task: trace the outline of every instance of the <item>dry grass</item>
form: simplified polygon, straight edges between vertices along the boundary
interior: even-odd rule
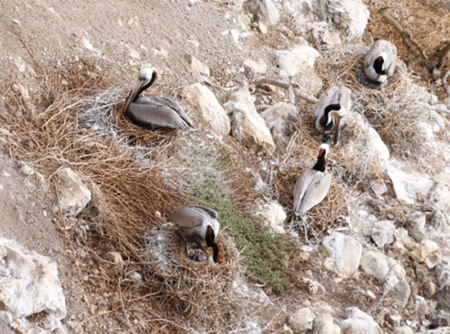
[[[79,216],[89,224],[87,239],[80,238],[75,228],[68,230],[64,215],[58,213],[54,219],[71,245],[79,251],[83,248],[88,254],[85,274],[90,278],[85,290],[98,295],[108,294],[107,311],[98,314],[112,316],[129,332],[142,332],[163,333],[188,332],[190,328],[203,328],[206,332],[214,328],[225,327],[237,313],[233,299],[229,295],[233,278],[238,271],[238,257],[232,242],[223,234],[218,240],[227,255],[220,266],[199,268],[190,264],[178,250],[184,249],[175,236],[162,249],[167,253],[151,256],[154,239],[159,239],[154,229],[162,223],[154,213],[158,210],[165,217],[176,207],[185,203],[189,195],[182,189],[172,190],[163,179],[156,163],[162,151],[170,153],[173,140],[178,133],[150,132],[134,126],[122,115],[121,102],[126,93],[113,86],[121,80],[104,64],[88,60],[75,61],[69,60],[60,66],[46,65],[40,84],[27,99],[14,85],[17,79],[11,74],[11,81],[4,84],[6,112],[0,115],[3,124],[14,138],[9,152],[15,159],[24,161],[52,181],[57,170],[68,166],[80,174],[93,193],[93,201]],[[119,252],[126,261],[122,267],[106,260],[106,253],[112,251]],[[170,265],[170,272],[163,273],[158,269],[164,257]],[[98,275],[91,273],[92,266],[99,268]],[[146,277],[144,282],[139,279],[139,275]],[[161,237],[167,235],[159,231]]]
[[[411,36],[421,47],[429,60],[429,65],[436,66],[438,62],[438,55],[443,46],[443,42],[448,38],[448,32],[450,28],[450,12],[446,4],[442,0],[419,1],[413,1],[403,0],[399,1],[389,0],[385,0],[383,6],[387,9],[387,13],[400,23],[403,29],[407,30]],[[433,80],[429,70],[424,62],[416,56],[412,54],[408,48],[402,41],[401,35],[389,24],[385,21],[374,6],[369,1],[368,6],[370,10],[373,21],[373,25],[368,25],[368,30],[372,33],[374,40],[381,39],[386,39],[391,41],[397,46],[399,55],[407,64],[409,68],[413,69],[418,73],[421,78],[429,83]],[[439,89],[438,93],[443,96],[444,92]],[[444,68],[448,69],[449,63],[444,64]]]

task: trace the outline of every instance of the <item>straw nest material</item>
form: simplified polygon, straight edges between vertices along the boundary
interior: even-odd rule
[[[217,328],[227,325],[236,307],[229,295],[232,279],[239,269],[237,252],[227,235],[219,234],[218,240],[226,255],[223,263],[214,267],[202,267],[184,258],[180,253],[184,248],[181,242],[173,235],[162,234],[168,243],[163,247],[167,252],[154,257],[150,256],[155,246],[152,233],[161,223],[156,211],[167,217],[174,208],[186,203],[188,195],[185,189],[169,187],[160,173],[156,162],[162,151],[170,152],[179,133],[151,132],[134,126],[123,116],[122,105],[127,92],[114,86],[121,81],[108,66],[89,59],[69,60],[58,66],[42,66],[41,80],[34,93],[15,89],[16,77],[11,73],[11,81],[4,84],[6,112],[0,114],[3,125],[10,131],[1,134],[11,143],[9,152],[15,159],[24,161],[41,173],[53,184],[53,176],[60,168],[69,167],[78,173],[93,193],[93,200],[79,217],[88,223],[87,238],[81,238],[75,227],[69,227],[63,214],[55,214],[54,220],[73,249],[87,253],[84,276],[89,277],[87,290],[102,296],[108,293],[107,311],[100,314],[114,317],[128,331],[160,333],[188,332],[191,327]],[[126,262],[119,264],[106,260],[108,252],[119,252]],[[93,275],[90,268],[98,267],[98,274]],[[166,263],[167,271],[161,270],[161,263]],[[147,279],[142,283],[141,275]]]

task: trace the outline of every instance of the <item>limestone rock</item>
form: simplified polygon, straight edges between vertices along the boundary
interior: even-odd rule
[[[383,332],[379,326],[370,315],[367,314],[355,307],[351,307],[346,310],[347,319],[342,321],[341,324],[342,334],[358,334],[362,333],[367,334],[382,334]]]
[[[298,83],[300,91],[312,95],[316,94],[321,90],[323,85],[321,80],[314,71],[314,66],[315,60],[321,55],[317,50],[309,46],[306,41],[295,49],[276,51],[276,54],[279,58],[278,63],[278,67],[285,72],[292,82]]]
[[[194,77],[197,80],[201,82],[205,80],[202,80],[203,77],[208,77],[210,76],[210,72],[209,67],[204,64],[199,60],[196,58],[192,56],[191,65],[191,70]]]
[[[213,132],[219,135],[229,135],[231,127],[230,121],[226,113],[211,90],[199,83],[197,83],[184,88],[183,92],[189,104],[194,108],[193,112],[198,115],[205,127],[209,129]]]
[[[61,325],[61,321],[66,315],[66,309],[65,300],[61,284],[58,278],[57,265],[49,258],[27,250],[5,239],[0,239],[0,243],[2,250],[0,261],[0,303],[5,311],[9,312],[16,318],[25,318],[37,314],[44,314],[43,325],[50,332]]]
[[[225,107],[230,114],[232,114],[232,134],[237,140],[242,142],[246,146],[256,151],[256,152],[263,151],[270,153],[274,152],[275,146],[271,133],[264,120],[257,112],[253,102],[255,98],[251,96],[247,88],[243,87],[238,91],[232,94],[231,98],[225,105]]]
[[[404,166],[400,163],[392,159],[391,158],[389,165],[387,169],[388,175],[392,182],[397,199],[401,202],[405,204],[413,204],[419,195],[424,195],[428,194],[432,187],[434,183],[432,179],[426,174],[414,173],[408,173],[403,170]]]
[[[261,59],[260,59],[257,61],[256,61],[249,59],[245,59],[244,61],[244,65],[249,68],[256,74],[262,74],[266,73],[267,69],[267,66],[265,62]]]
[[[258,22],[258,28],[263,34],[267,34],[267,28],[275,24],[279,21],[280,17],[279,11],[271,0],[248,0],[248,9],[250,13],[254,16],[256,22]]]
[[[362,246],[358,241],[344,234],[337,232],[335,232],[324,239],[323,244],[324,249],[330,259],[330,265],[340,274],[346,277],[352,277],[356,272],[359,266],[362,252]]]
[[[330,314],[326,313],[321,313],[315,318],[314,323],[313,334],[332,334],[334,333],[334,329],[333,318]]]
[[[415,332],[408,326],[404,325],[404,326],[397,328],[394,330],[394,334],[412,334]]]
[[[303,308],[299,310],[289,318],[289,323],[295,331],[304,331],[311,330],[313,327],[313,321],[315,317],[314,313],[308,308]]]
[[[289,124],[289,120],[294,117],[298,115],[298,109],[294,105],[284,102],[280,102],[262,112],[261,114],[272,134],[273,139],[276,145],[276,151],[279,153],[284,153],[287,147],[289,139],[285,135]]]
[[[394,270],[394,266],[399,267],[398,272],[398,279],[401,279],[405,277],[405,273],[403,269],[397,263],[394,259],[388,257],[380,252],[371,251],[367,251],[362,254],[360,264],[362,269],[368,274],[377,278],[380,282],[384,283],[385,279],[390,271]]]
[[[306,44],[301,45],[294,49],[277,51],[276,52],[279,58],[278,63],[278,67],[282,70],[284,70],[289,77],[293,77],[299,73],[299,72],[308,67],[313,68],[316,60],[321,54],[314,48],[305,43]]]
[[[390,244],[394,242],[394,235],[395,227],[393,223],[389,221],[381,221],[374,223],[371,233],[371,237],[377,245],[379,248],[383,248],[386,244]]]
[[[385,193],[388,191],[386,184],[384,182],[376,180],[371,180],[370,182],[370,186],[373,192],[379,197],[380,197]]]
[[[272,200],[272,202],[264,204],[257,209],[255,216],[258,216],[262,218],[264,223],[271,227],[276,233],[285,233],[285,230],[283,224],[287,216],[282,207],[278,202]]]
[[[347,42],[357,41],[360,40],[365,30],[370,14],[366,6],[363,4],[361,0],[327,0],[328,14],[334,24],[338,29]]]
[[[78,175],[69,168],[66,168],[59,170],[57,174],[58,178],[57,189],[58,192],[59,206],[62,211],[67,213],[71,215],[76,215],[82,211],[91,200],[91,193],[87,187],[83,183]]]
[[[423,239],[420,244],[417,244],[412,247],[409,254],[411,258],[418,262],[424,262],[427,257],[431,254],[439,250],[439,245],[435,242],[427,239]]]

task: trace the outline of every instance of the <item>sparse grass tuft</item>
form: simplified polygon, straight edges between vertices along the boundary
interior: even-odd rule
[[[279,293],[291,286],[288,277],[288,269],[286,263],[289,248],[291,248],[288,236],[272,234],[268,227],[259,223],[253,218],[236,207],[229,195],[219,188],[216,183],[210,180],[206,180],[201,184],[197,185],[195,197],[194,201],[206,206],[210,207],[219,212],[220,221],[224,230],[234,239],[237,249],[243,256],[243,263],[247,268],[248,276],[259,283],[263,284],[270,288],[275,292]]]

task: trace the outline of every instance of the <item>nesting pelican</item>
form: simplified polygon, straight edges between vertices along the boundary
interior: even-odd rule
[[[295,185],[293,193],[294,195],[294,209],[295,215],[300,216],[305,214],[310,209],[321,202],[322,202],[328,193],[331,183],[331,176],[326,169],[326,155],[329,150],[329,144],[322,144],[319,148],[319,152],[316,164],[311,168],[306,169],[298,178]]]
[[[365,57],[364,64],[364,71],[369,81],[380,85],[386,83],[388,77],[392,75],[395,69],[397,57],[397,50],[394,44],[388,41],[384,40],[378,40],[372,47],[368,52]]]
[[[208,255],[209,262],[216,264],[221,261],[221,254],[215,239],[219,232],[220,225],[217,219],[218,217],[218,213],[212,209],[199,205],[191,205],[177,208],[173,211],[168,220],[169,224],[173,224],[176,229],[177,234],[186,242],[186,255],[190,258],[195,258],[196,253],[193,249],[189,250],[189,246],[188,243],[193,243],[195,244]],[[212,248],[212,254],[208,248]]]
[[[127,115],[131,120],[135,124],[151,130],[162,129],[173,130],[177,129],[186,130],[194,126],[192,122],[177,102],[167,98],[163,98],[154,96],[150,97],[139,97],[139,95],[153,84],[157,77],[156,71],[148,69],[141,69],[139,80],[136,86],[127,98],[125,106],[125,111]]]
[[[344,86],[332,86],[323,95],[318,104],[314,114],[315,124],[318,131],[323,134],[327,135],[334,131],[334,146],[339,142],[341,128],[345,121],[347,112],[348,113],[351,106],[351,93],[350,89]]]

